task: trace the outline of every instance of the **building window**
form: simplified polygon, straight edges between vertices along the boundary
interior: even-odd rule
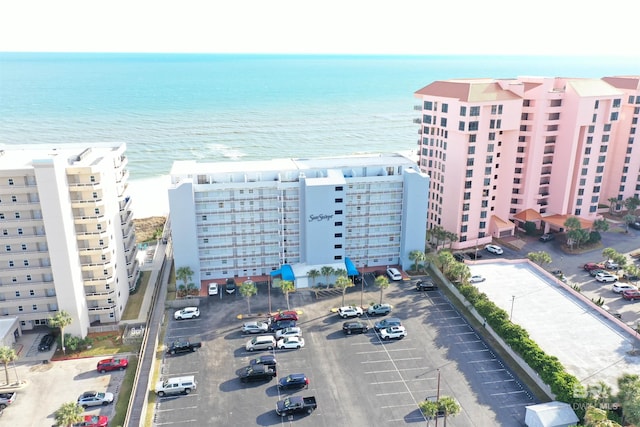
[[[335,189],[335,191],[343,191],[343,186],[336,186]]]
[[[26,251],[27,249],[27,245],[25,244],[21,244],[21,247],[22,251]]]
[[[342,233],[335,233],[334,236],[335,238],[339,238],[343,237]]]
[[[21,295],[20,296],[20,291],[15,291],[15,295],[16,297],[20,297]]]
[[[35,311],[37,311],[37,305],[35,304],[32,305],[32,310]]]
[[[426,124],[431,124],[432,122],[432,116],[430,115],[423,115],[423,123]]]
[[[490,132],[488,135],[488,140],[490,141],[494,141],[495,139],[495,132]]]
[[[337,210],[333,213],[336,215],[342,215],[343,213],[343,211],[341,210]]]
[[[611,121],[617,121],[618,119],[618,114],[620,113],[616,112],[612,112],[610,118]]]
[[[209,239],[207,238],[203,238],[203,242],[204,244],[208,244],[209,243]]]
[[[471,196],[471,193],[469,192],[465,192],[463,196],[463,199],[466,200],[470,200]]]
[[[462,116],[466,116],[466,106],[461,106],[460,109],[460,114],[458,115]]]
[[[459,126],[458,130],[460,131],[464,131],[465,129],[465,122],[463,121],[459,121]]]
[[[470,116],[474,117],[475,116],[479,116],[480,114],[480,107],[478,106],[473,106],[471,107],[470,108]]]
[[[475,143],[476,141],[476,134],[470,134],[469,137],[468,142],[471,143]]]
[[[559,120],[560,118],[560,113],[550,113],[549,116],[549,120]]]
[[[30,290],[30,292],[29,290],[30,296],[34,296],[35,295],[35,291],[34,290]]]
[[[335,203],[342,203],[343,201],[343,199],[341,198],[336,198],[335,201]]]
[[[99,242],[99,246],[103,246],[104,244],[104,243],[103,239],[100,239]]]
[[[613,104],[613,108],[619,108],[621,104],[621,99],[614,99]]]
[[[15,215],[15,219],[20,219],[21,217],[21,216],[20,212],[16,212]]]
[[[91,175],[90,178],[90,182],[93,183],[96,181],[95,176]]]
[[[479,126],[479,122],[477,121],[471,121],[473,122],[469,122],[469,131],[477,131]]]
[[[27,276],[26,274],[26,279],[27,281],[31,281],[32,279],[32,277],[29,273]]]
[[[343,224],[343,222],[342,221],[338,221],[334,223],[334,226],[342,226]]]
[[[471,155],[475,154],[475,146],[469,146],[468,149],[468,154]]]
[[[553,107],[560,107],[562,104],[562,100],[560,99],[550,100],[550,106]]]
[[[341,249],[342,247],[342,245],[341,244],[338,244],[334,245],[334,248],[337,249]]]
[[[12,260],[8,261],[9,268],[10,267],[14,267],[14,262],[15,261]]]
[[[433,110],[433,102],[431,101],[424,101],[424,109],[427,110]]]
[[[465,181],[465,189],[471,189],[472,187],[472,181]]]
[[[469,218],[469,215],[467,214],[463,214],[461,218],[461,221],[464,222],[468,222]]]
[[[12,196],[11,197],[12,202],[17,202],[17,197],[14,195]]]
[[[6,245],[5,248],[6,251],[9,252],[11,251],[11,247],[10,245]]]
[[[17,231],[18,235],[22,235],[23,234],[23,230],[22,228],[18,228]]]
[[[18,311],[21,312],[23,311],[23,306],[18,306]]]
[[[203,220],[201,221],[206,221],[207,219],[207,215],[202,215],[201,219]]]
[[[464,204],[463,205],[462,210],[465,211],[469,211],[470,207],[470,204],[466,203]]]
[[[25,266],[29,266],[29,261],[27,260],[23,260],[23,265]]]

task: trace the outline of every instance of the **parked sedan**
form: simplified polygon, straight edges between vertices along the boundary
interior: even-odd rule
[[[601,269],[596,269],[589,271],[589,274],[593,277],[600,273],[609,273],[605,270]]]
[[[277,365],[277,361],[275,357],[272,355],[263,355],[258,357],[257,357],[250,360],[250,365],[264,365],[270,367],[275,370]]]
[[[240,371],[239,376],[241,382],[259,381],[263,381],[265,380],[270,381],[277,375],[276,370],[266,365],[253,365],[246,367]]]
[[[349,335],[355,333],[366,333],[369,328],[367,324],[360,320],[354,320],[348,321],[343,323],[342,329],[345,334]]]
[[[612,286],[612,291],[616,293],[621,293],[625,291],[632,290],[637,290],[639,289],[635,286],[630,284],[624,283],[617,283]]]
[[[113,393],[108,392],[102,393],[94,391],[90,391],[84,393],[77,398],[77,404],[85,408],[95,406],[104,406],[108,405],[112,403],[114,399]]]
[[[40,351],[49,351],[55,341],[55,336],[52,334],[45,334],[47,335],[43,336],[39,344],[38,349]]]
[[[281,329],[276,332],[275,336],[277,340],[282,339],[280,338],[295,337],[301,337],[302,335],[302,331],[300,327],[288,327],[290,328]]]
[[[82,422],[73,424],[72,427],[108,427],[108,417],[103,415],[85,415]]]
[[[367,312],[368,315],[386,315],[390,313],[393,307],[389,304],[375,304],[373,305],[368,307]]]
[[[306,375],[302,373],[295,374],[290,374],[285,377],[280,379],[278,383],[278,388],[284,390],[291,389],[308,388],[310,382]]]
[[[375,323],[374,326],[376,331],[381,331],[379,330],[385,329],[392,326],[400,326],[402,321],[398,318],[389,317],[391,318],[387,318]]]
[[[292,320],[297,321],[298,319],[298,315],[296,311],[290,310],[288,311],[283,311],[276,314],[272,317],[272,321],[275,322],[282,320]]]
[[[269,330],[269,326],[266,322],[258,321],[253,321],[249,322],[244,322],[241,331],[244,334],[260,334],[265,333]]]
[[[431,278],[426,278],[428,279],[420,280],[416,281],[415,286],[416,284],[415,290],[418,291],[428,291],[437,290],[438,288],[432,280]]]
[[[104,373],[108,371],[121,370],[119,371],[126,369],[128,366],[128,360],[125,358],[111,358],[107,359],[100,360],[97,364],[97,372]]]
[[[299,349],[304,347],[305,343],[303,337],[287,337],[281,339],[277,341],[277,349]]]
[[[634,282],[640,280],[640,277],[636,275],[628,273],[624,273],[623,275],[623,279],[628,280]]]
[[[599,272],[595,277],[598,282],[614,282],[618,280],[618,277],[612,274]]]
[[[176,320],[191,319],[198,318],[200,315],[199,308],[197,307],[186,307],[180,310],[179,310],[174,313],[174,317]]]
[[[502,255],[503,253],[503,249],[499,246],[491,244],[485,246],[485,250],[486,250],[491,253],[498,255]]]
[[[539,239],[539,241],[544,242],[546,242],[545,243],[554,239],[554,235],[553,234],[545,233],[547,234],[543,234]]]
[[[622,295],[623,299],[631,301],[638,300],[640,300],[640,291],[636,290],[626,290],[622,292]]]
[[[603,270],[604,269],[604,265],[603,264],[595,263],[585,263],[583,267],[584,270],[589,272],[593,270],[599,269]]]

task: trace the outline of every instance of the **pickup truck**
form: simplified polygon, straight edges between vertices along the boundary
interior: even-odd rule
[[[2,410],[15,401],[16,397],[16,392],[9,392],[7,393],[0,393],[0,410]]]
[[[191,340],[174,341],[169,345],[166,352],[173,355],[175,354],[189,352],[195,352],[199,348],[201,348],[202,344],[199,340],[189,339]]]
[[[314,396],[308,397],[296,396],[292,396],[282,400],[278,401],[276,407],[276,413],[282,417],[292,415],[296,413],[304,413],[311,414],[317,407],[316,399]]]

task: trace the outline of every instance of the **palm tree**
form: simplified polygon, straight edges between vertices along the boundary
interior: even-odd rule
[[[185,287],[186,288],[187,288],[194,274],[193,270],[189,267],[187,266],[183,266],[185,267],[181,267],[176,270],[176,279],[182,281]]]
[[[457,401],[453,398],[448,396],[441,396],[438,401],[439,408],[444,414],[444,426],[446,427],[448,416],[454,416],[460,413],[461,408]]]
[[[426,259],[426,255],[424,251],[416,250],[410,251],[409,258],[409,259],[414,262],[414,271],[416,271],[417,272],[419,267],[419,263],[425,261]]]
[[[625,198],[624,205],[627,209],[629,214],[633,216],[635,221],[635,212],[639,205],[640,207],[640,199],[637,197],[630,197],[626,199]]]
[[[315,280],[322,274],[316,269],[312,269],[307,272],[307,276],[312,280],[312,287],[315,287]]]
[[[61,405],[58,410],[55,411],[54,416],[57,426],[70,426],[83,420],[84,408],[75,402],[68,402]]]
[[[607,200],[610,204],[609,209],[609,213],[612,214],[614,213],[614,208],[617,204],[618,203],[618,199],[615,197],[611,197]]]
[[[421,401],[418,405],[420,410],[425,418],[427,418],[427,426],[429,426],[430,420],[436,416],[439,410],[439,406],[438,403],[432,400]]]
[[[290,310],[289,297],[289,293],[294,291],[295,289],[295,285],[293,281],[284,280],[280,282],[280,288],[285,296],[287,304],[287,309]]]
[[[380,304],[382,304],[383,296],[383,291],[390,286],[388,278],[384,275],[379,275],[381,276],[376,277],[374,284],[380,288]]]
[[[547,252],[543,251],[538,251],[536,252],[531,252],[527,254],[528,259],[537,264],[541,266],[545,264],[549,264],[553,261],[551,257]]]
[[[351,280],[345,275],[339,275],[336,280],[335,284],[336,288],[341,289],[342,293],[342,306],[344,306],[344,300],[346,292],[346,289],[350,288],[355,286]]]
[[[348,277],[348,273],[346,269],[339,268],[333,270],[333,274],[337,277],[342,277],[340,276]]]
[[[628,232],[629,230],[629,224],[635,222],[636,218],[636,216],[629,213],[625,214],[622,219],[625,225],[625,231]]]
[[[598,406],[602,407],[606,403],[610,401],[612,392],[612,388],[603,381],[599,381],[596,385],[590,385],[587,390],[589,396],[594,399]]]
[[[251,297],[257,294],[257,287],[255,283],[250,280],[246,280],[248,281],[243,282],[239,290],[240,294],[245,297],[248,305],[248,313],[251,314],[251,306],[250,301]]]
[[[69,313],[64,310],[60,310],[51,318],[50,318],[48,322],[51,327],[60,329],[61,337],[61,343],[63,354],[66,354],[66,351],[64,343],[64,328],[72,323],[72,318]]]
[[[329,284],[330,276],[334,273],[334,269],[332,267],[328,266],[323,266],[320,271],[320,272],[325,279],[327,287],[329,286]]]
[[[8,346],[0,347],[0,362],[4,364],[6,379],[6,384],[9,385],[10,383],[9,378],[8,367],[9,363],[15,361],[18,357],[14,349]]]

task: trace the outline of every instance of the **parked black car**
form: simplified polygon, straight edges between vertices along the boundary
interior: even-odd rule
[[[167,348],[167,354],[174,354],[190,352],[195,352],[197,349],[202,347],[201,341],[196,339],[185,340],[173,341]]]
[[[55,341],[55,336],[52,334],[45,334],[47,335],[43,336],[39,344],[38,349],[40,351],[49,351],[54,343]]]
[[[276,370],[277,363],[276,358],[272,355],[261,355],[261,356],[254,358],[250,360],[250,364],[251,366],[256,365],[264,365],[274,370]]]
[[[464,262],[465,258],[466,259],[464,254],[459,252],[453,254],[455,260],[459,262]]]
[[[307,378],[305,374],[300,373],[296,374],[291,374],[285,377],[280,379],[278,386],[279,389],[289,389],[308,388],[309,383],[309,379]]]
[[[240,372],[239,377],[241,382],[260,381],[266,380],[269,381],[276,376],[276,371],[268,366],[266,365],[256,364],[258,365],[252,365],[245,368]]]
[[[438,288],[436,284],[429,278],[422,280],[418,280],[416,283],[416,291],[428,291],[437,290]]]
[[[471,252],[466,252],[463,254],[472,260],[483,258],[482,257],[482,255],[476,251],[469,251]]]
[[[236,290],[236,283],[234,279],[232,278],[227,278],[225,286],[225,290],[227,294],[233,294]]]
[[[364,322],[359,320],[355,320],[349,321],[343,323],[342,329],[345,334],[349,335],[353,333],[366,333],[369,329],[368,325]]]

